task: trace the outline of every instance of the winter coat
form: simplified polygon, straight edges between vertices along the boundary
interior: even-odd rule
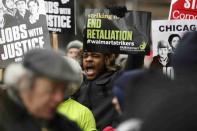
[[[91,81],[85,80],[82,85],[80,92],[80,96],[78,99],[78,101],[87,107],[92,111],[94,116],[96,120],[97,128],[99,131],[108,126],[116,126],[118,120],[117,119],[118,114],[117,113],[112,103],[113,94],[112,91],[114,81],[117,77],[119,73],[120,72],[106,72],[94,80]]]
[[[55,114],[55,118],[50,121],[44,121],[36,119],[33,117],[27,112],[25,108],[23,108],[17,104],[11,99],[9,97],[5,91],[3,94],[1,90],[0,93],[0,131],[80,131],[80,130],[76,124],[70,121],[66,118],[62,116],[59,114]]]

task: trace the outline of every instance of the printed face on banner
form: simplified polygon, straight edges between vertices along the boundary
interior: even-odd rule
[[[46,19],[46,15],[44,13],[43,15],[44,1],[42,0],[16,0],[15,3],[11,0],[6,0],[4,1],[0,0],[0,4],[2,1],[4,6],[0,7],[0,59],[1,63],[0,64],[0,68],[4,68],[5,67],[9,64],[13,62],[18,62],[22,61],[23,55],[30,50],[36,48],[50,48],[50,42],[49,35],[47,27]]]
[[[25,14],[26,10],[26,2],[22,0],[21,1],[17,1],[16,4],[17,10],[18,10],[20,14]]]
[[[167,75],[171,78],[173,79],[174,77],[174,72],[173,68],[171,64],[171,60],[172,56],[176,49],[177,45],[178,45],[181,38],[186,32],[192,31],[196,31],[197,27],[197,20],[154,20],[156,21],[152,21],[152,33],[153,53],[153,60],[152,65],[151,63],[152,68],[160,68],[163,72],[163,73]]]
[[[9,9],[13,9],[14,7],[14,0],[6,0],[5,3],[5,5],[3,5]]]
[[[151,14],[148,12],[140,12],[134,11],[128,12],[126,13],[127,17],[121,18],[117,17],[117,16],[110,13],[109,10],[105,9],[86,9],[86,27],[84,33],[84,50],[86,51],[90,51],[94,52],[95,51],[104,53],[108,52],[115,53],[127,54],[132,53],[144,53],[148,51],[148,47],[150,43],[150,32]]]
[[[170,11],[169,15],[169,19],[197,19],[197,0],[172,0],[171,3]]]
[[[74,0],[59,0],[53,1],[49,0],[45,0],[45,4],[47,12],[47,17],[48,27],[49,31],[60,33],[69,33],[74,34],[75,28],[74,23],[75,25],[74,18]]]
[[[38,11],[39,8],[38,3],[34,1],[32,1],[28,2],[28,4],[29,10],[32,15],[34,15],[39,12]]]
[[[160,58],[167,58],[168,52],[169,52],[167,47],[163,47],[165,48],[158,48],[158,54]]]

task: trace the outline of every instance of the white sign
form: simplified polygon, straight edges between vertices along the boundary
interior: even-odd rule
[[[176,47],[176,43],[172,44],[172,39],[171,41],[173,35],[179,35],[180,37],[180,39],[183,35],[185,33],[189,31],[196,31],[197,27],[197,20],[153,20],[152,23],[152,34],[153,52],[153,56],[156,56],[158,53],[157,48],[158,42],[162,40],[163,41],[167,42],[169,47],[169,50],[171,50]],[[174,47],[171,46],[175,45],[174,46]]]
[[[163,73],[172,79],[174,79],[174,70],[172,66],[172,59],[173,53],[174,53],[176,48],[179,43],[180,40],[185,33],[191,31],[196,31],[197,27],[197,20],[154,20],[156,21],[152,21],[152,40],[153,46],[152,44],[153,50],[153,60],[150,67],[160,69]]]

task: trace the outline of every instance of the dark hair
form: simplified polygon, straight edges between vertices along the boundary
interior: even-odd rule
[[[180,39],[182,38],[177,34],[171,34],[168,39],[168,41],[171,47],[172,47],[172,41],[174,37],[178,37]]]
[[[33,2],[37,3],[38,7],[39,6],[39,2],[36,0],[29,0],[27,4],[29,8],[29,3],[33,1]]]
[[[117,57],[116,54],[108,53],[101,53],[100,52],[101,56],[102,54],[105,60],[104,65],[106,70],[109,71],[115,71],[120,69],[120,67],[115,64],[115,61]],[[82,62],[84,58],[82,56]],[[84,51],[82,54],[85,53]],[[94,53],[93,51],[92,53]]]
[[[116,54],[106,53],[103,54],[105,58],[105,65],[107,70],[110,71],[115,71],[119,69],[119,68],[115,63],[116,58],[117,58]]]

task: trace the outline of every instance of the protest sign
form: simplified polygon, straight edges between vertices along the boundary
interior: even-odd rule
[[[3,6],[0,7],[0,21],[2,20],[0,28],[0,68],[4,68],[9,64],[13,62],[18,62],[22,61],[22,58],[25,53],[30,50],[36,48],[50,48],[50,44],[49,35],[47,28],[46,20],[46,16],[47,15],[43,14],[45,8],[44,1],[42,0],[31,0],[27,1],[23,0],[10,0],[10,4],[8,7],[6,0],[2,0],[4,1],[1,1]]]
[[[45,0],[45,2],[47,17],[48,27],[49,31],[60,33],[73,33],[74,35],[75,27],[74,8],[74,1],[76,0]]]
[[[172,0],[171,3],[170,11],[169,15],[169,19],[197,19],[197,0]]]
[[[151,13],[147,12],[137,11],[130,11],[126,13],[125,17],[121,18],[120,18],[115,15],[111,14],[109,10],[107,9],[86,9],[85,13],[86,17],[86,27],[84,31],[84,51],[93,51],[105,53],[107,52],[114,53],[128,54],[133,53],[144,53],[148,51],[150,42],[150,33],[151,17]]]
[[[179,41],[183,35],[187,32],[192,31],[196,31],[197,27],[197,20],[155,20],[153,21],[152,22],[152,33],[153,53],[153,61],[151,65],[151,66],[155,68],[160,68],[163,72],[163,73],[167,75],[171,78],[173,79],[174,77],[174,73],[173,68],[171,64],[171,58],[176,48]]]

